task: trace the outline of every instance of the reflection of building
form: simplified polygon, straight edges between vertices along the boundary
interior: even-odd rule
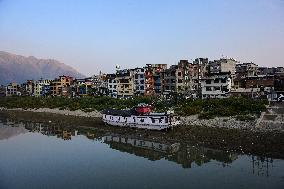
[[[50,136],[56,136],[64,140],[72,140],[72,136],[81,135],[85,136],[91,140],[100,140],[107,144],[109,144],[110,148],[136,155],[137,156],[144,157],[151,160],[159,160],[163,158],[166,160],[174,162],[181,165],[185,168],[190,168],[194,162],[198,167],[213,160],[221,162],[225,165],[231,163],[238,158],[238,155],[235,153],[199,146],[172,141],[173,139],[168,140],[164,137],[160,138],[145,137],[139,134],[135,133],[129,135],[114,133],[109,135],[109,130],[99,129],[98,131],[94,128],[77,128],[54,126],[50,125],[46,125],[39,123],[25,123],[25,128],[32,132],[38,132]]]
[[[167,143],[162,143],[151,141],[144,140],[136,138],[126,137],[117,136],[113,136],[109,135],[111,136],[105,136],[104,138],[104,142],[110,145],[111,148],[126,152],[147,158],[151,160],[158,160],[162,158],[166,157],[167,154],[171,154],[177,152],[179,149],[179,143],[171,143],[173,144]]]

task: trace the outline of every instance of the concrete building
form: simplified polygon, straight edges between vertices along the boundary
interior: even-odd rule
[[[160,95],[163,93],[164,77],[163,79],[164,73],[164,72],[167,68],[167,64],[146,64],[145,71],[145,91],[144,95],[147,96]]]
[[[134,82],[134,95],[139,96],[144,96],[145,90],[145,68],[135,68],[134,70],[133,68]]]
[[[107,74],[107,80],[108,96],[109,96],[113,98],[117,98],[117,85],[116,74]]]
[[[117,97],[120,98],[128,98],[133,96],[134,94],[134,89],[133,74],[133,70],[125,69],[123,70],[117,70],[116,76],[117,90]]]
[[[220,73],[209,74],[205,77],[201,78],[201,79],[202,99],[211,98],[225,98],[229,96],[229,94],[231,87],[231,74],[228,72],[218,72]]]
[[[182,60],[177,64],[179,65],[173,65],[169,68],[164,71],[164,89],[163,94],[168,94],[172,92],[178,93],[182,93],[184,94],[188,88],[188,66],[189,64],[187,60]]]
[[[72,88],[72,92],[73,92],[72,96],[84,96],[91,95],[92,93],[92,88],[93,84],[91,78],[85,78],[83,79],[76,79],[73,81]]]
[[[32,80],[27,80],[26,82],[22,83],[20,89],[22,97],[23,96],[33,96],[35,92],[34,89],[35,91],[35,82]]]
[[[258,73],[258,65],[254,63],[250,62],[252,63],[246,63],[236,64],[236,73],[237,77],[247,77],[256,76]]]
[[[20,96],[21,94],[21,92],[19,90],[19,85],[18,87],[17,83],[11,83],[7,85],[6,88],[5,92],[6,96],[16,96],[14,95]]]
[[[39,80],[35,83],[34,92],[34,96],[38,97],[41,96],[45,96],[49,95],[50,90],[50,86],[51,80],[45,79],[41,79]]]
[[[189,64],[188,73],[188,80],[189,84],[188,86],[189,90],[192,95],[193,98],[198,97],[202,98],[201,97],[201,78],[205,77],[208,71],[208,58],[197,58],[193,61],[194,62]]]
[[[50,94],[53,96],[67,96],[71,95],[71,85],[73,82],[73,78],[69,76],[66,76],[62,75],[64,76],[59,76],[59,78],[57,78],[50,83]]]

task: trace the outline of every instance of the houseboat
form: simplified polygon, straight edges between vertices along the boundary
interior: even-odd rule
[[[176,116],[171,112],[159,113],[151,112],[151,106],[144,104],[139,104],[138,106],[128,110],[124,110],[108,109],[104,111],[103,112],[103,118],[102,116],[103,122],[104,122],[109,125],[115,126],[126,127],[130,127],[146,129],[155,130],[163,130],[171,128],[180,124],[180,118]]]

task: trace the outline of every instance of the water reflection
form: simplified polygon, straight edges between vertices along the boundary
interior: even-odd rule
[[[110,148],[138,156],[146,158],[153,161],[164,159],[168,161],[173,162],[180,165],[184,168],[190,168],[194,165],[201,166],[214,160],[215,161],[221,163],[223,167],[228,166],[238,159],[240,155],[238,153],[209,148],[204,146],[200,146],[176,141],[163,139],[163,140],[152,138],[145,138],[138,134],[130,134],[132,135],[117,133],[112,131],[94,128],[78,127],[77,128],[71,127],[63,127],[50,124],[27,122],[14,122],[11,120],[2,118],[0,121],[0,140],[6,139],[29,132],[40,133],[49,136],[55,136],[63,140],[72,140],[72,138],[80,135],[85,136],[87,139],[99,141],[109,145]],[[269,171],[273,166],[273,159],[264,157],[255,156],[251,155],[251,171],[254,175],[270,177]]]

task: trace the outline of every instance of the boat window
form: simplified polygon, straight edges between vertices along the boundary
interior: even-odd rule
[[[152,123],[155,123],[155,119],[152,118]]]
[[[165,117],[165,123],[168,123],[168,119],[169,118]]]
[[[142,122],[144,122],[144,119],[139,120]]]

